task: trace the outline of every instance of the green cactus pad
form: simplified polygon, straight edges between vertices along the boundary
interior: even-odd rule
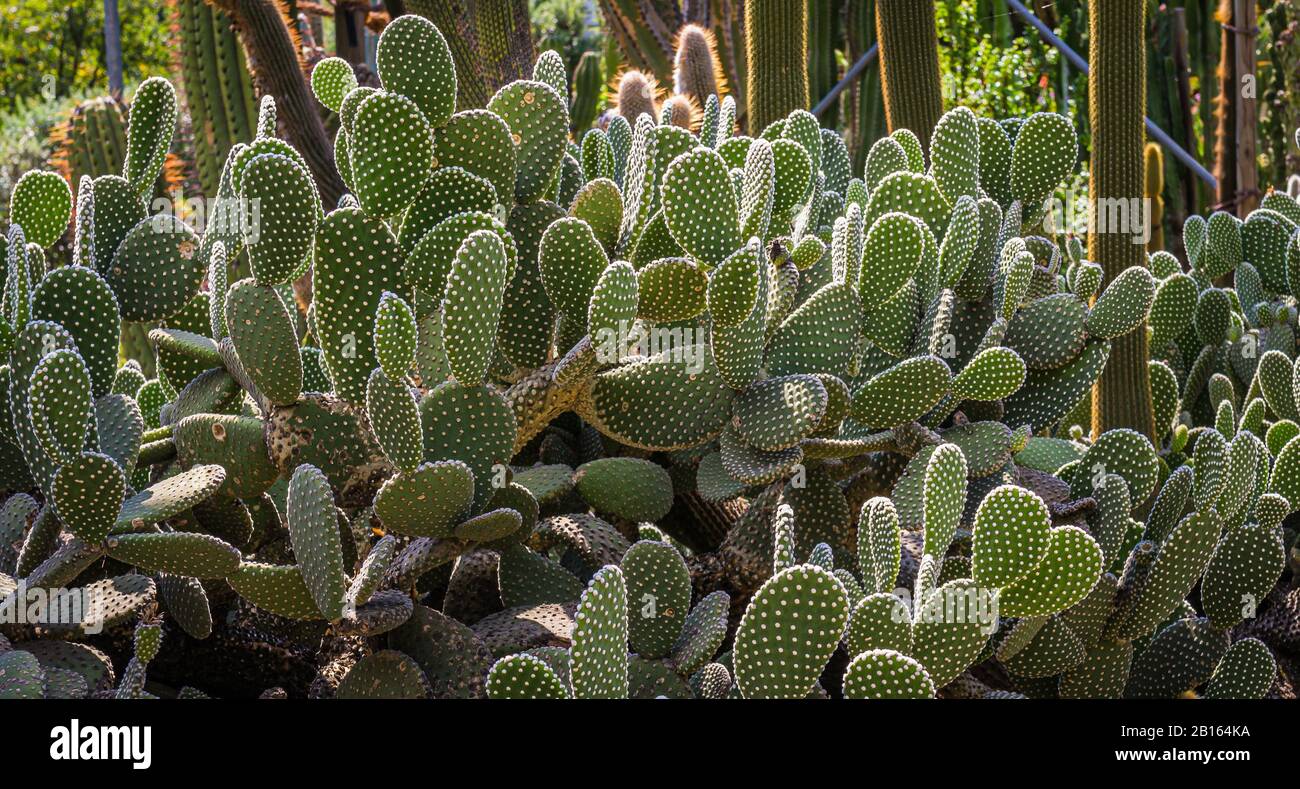
[[[115,529],[142,531],[147,527],[167,520],[183,513],[206,499],[221,487],[227,475],[225,468],[219,465],[202,465],[167,477],[127,498],[116,515]]]
[[[691,447],[717,436],[729,417],[732,393],[721,377],[707,345],[693,345],[675,349],[599,374],[589,383],[579,409],[607,435],[634,446],[663,450]],[[638,403],[664,403],[661,408],[649,412],[635,407]],[[703,368],[693,372],[697,364]]]
[[[578,599],[584,587],[581,581],[558,563],[521,545],[512,545],[502,550],[498,570],[498,581],[502,604],[509,608],[550,603],[569,603]]]
[[[739,326],[752,315],[758,300],[763,280],[761,269],[763,265],[759,252],[754,246],[747,246],[729,255],[714,271],[708,280],[707,295],[709,312],[714,325],[721,328],[733,328]]]
[[[1195,280],[1185,274],[1177,273],[1159,283],[1150,311],[1150,324],[1152,328],[1151,345],[1153,349],[1164,349],[1170,342],[1183,333],[1195,316],[1198,292]]]
[[[482,382],[492,358],[501,307],[501,301],[508,275],[508,262],[505,248],[496,232],[479,230],[468,235],[453,260],[443,301],[443,336],[448,360],[453,374],[462,385],[473,386]]]
[[[944,556],[960,523],[965,504],[967,489],[966,483],[968,470],[964,455],[956,445],[942,444],[929,456],[924,473],[922,493],[923,523],[925,533],[922,553],[931,555],[937,558]]]
[[[83,453],[59,466],[52,488],[52,498],[60,520],[74,534],[87,543],[93,545],[100,543],[112,527],[122,503],[126,482],[121,470],[111,458],[95,453]]]
[[[1215,509],[1186,516],[1161,544],[1131,616],[1123,623],[1117,635],[1135,637],[1149,634],[1179,606],[1205,570],[1213,554],[1222,526],[1221,519]]]
[[[105,275],[117,298],[122,318],[133,321],[155,321],[169,317],[182,310],[198,291],[206,266],[198,252],[199,238],[184,222],[170,215],[164,214],[139,221],[124,237]]]
[[[375,511],[386,531],[420,537],[441,537],[449,535],[452,527],[469,509],[474,497],[475,480],[468,467],[462,462],[452,460],[421,464],[413,473],[402,473],[390,478],[380,489],[374,500]]]
[[[587,333],[598,347],[609,348],[605,344],[611,341],[616,343],[627,334],[637,316],[639,299],[637,275],[629,262],[617,261],[608,265],[598,278],[593,288],[586,321]],[[615,347],[610,355],[615,357],[618,351]]]
[[[701,314],[707,307],[706,296],[710,281],[707,271],[704,267],[686,258],[665,258],[652,262],[637,272],[638,286],[638,318],[661,323],[688,320]]]
[[[207,579],[223,578],[238,570],[242,557],[238,550],[224,541],[210,535],[181,532],[153,533],[113,535],[106,541],[109,557],[149,572],[163,572],[188,577]]]
[[[291,544],[304,580],[318,608],[328,621],[342,619],[348,580],[344,572],[341,544],[333,493],[324,474],[313,466],[303,464],[296,469],[289,483],[287,496],[286,519]]]
[[[378,651],[364,657],[355,664],[339,684],[335,697],[341,699],[425,699],[431,695],[431,688],[428,680],[421,668],[412,658],[401,652],[389,649]]]
[[[491,699],[569,699],[568,690],[550,666],[538,658],[524,652],[503,658],[495,663],[487,677],[487,692]]]
[[[793,446],[806,437],[819,425],[827,409],[827,392],[820,380],[813,376],[795,375],[768,379],[752,386],[736,398],[733,405],[733,425],[741,437],[750,445],[760,450],[777,451]]]
[[[1255,608],[1271,591],[1282,574],[1285,561],[1285,554],[1282,542],[1274,529],[1260,524],[1249,524],[1230,529],[1220,538],[1201,582],[1201,599],[1206,615],[1214,626],[1226,630],[1237,625],[1248,616],[1252,616]]]
[[[884,178],[876,189],[872,191],[864,219],[869,228],[881,217],[891,212],[902,212],[921,220],[936,237],[942,237],[946,228],[951,208],[940,192],[937,184],[932,177],[912,172],[896,172]]]
[[[853,356],[861,323],[861,306],[856,293],[845,283],[831,283],[819,289],[783,320],[773,333],[768,347],[766,360],[768,373],[779,376],[800,373],[822,373],[841,374]]]
[[[240,596],[257,607],[272,614],[292,619],[307,620],[318,620],[322,618],[320,611],[305,582],[302,571],[296,566],[244,561],[236,571],[227,576],[227,581]]]
[[[1141,325],[1152,307],[1155,294],[1155,283],[1149,271],[1142,267],[1135,266],[1127,269],[1114,279],[1097,300],[1087,318],[1087,330],[1091,336],[1109,339],[1129,333]]]
[[[451,118],[456,109],[457,77],[450,48],[436,26],[422,16],[408,14],[394,19],[382,30],[375,53],[377,69],[384,89],[409,97],[424,115],[432,127],[439,128]]]
[[[1021,309],[1010,322],[1005,343],[1018,353],[1030,369],[1056,369],[1076,359],[1084,343],[1087,310],[1083,303],[1072,294],[1059,294],[1033,301]]]
[[[850,699],[923,699],[934,698],[935,684],[926,670],[917,660],[890,649],[874,649],[858,655],[850,662],[844,677],[844,697]]]
[[[311,249],[318,216],[318,199],[309,173],[290,157],[272,153],[254,156],[243,169],[241,197],[247,213],[255,205],[257,212],[245,216],[248,227],[256,232],[251,234],[246,248],[254,278],[260,286],[284,283],[297,273]]]
[[[0,654],[0,699],[41,699],[45,697],[46,672],[34,656],[26,651],[10,650]]]
[[[490,542],[502,539],[518,532],[522,523],[522,516],[516,511],[506,507],[482,513],[460,523],[454,528],[453,533],[456,538],[478,542]]]
[[[997,347],[986,349],[977,354],[952,381],[952,394],[960,400],[992,401],[1008,397],[1020,389],[1026,377],[1026,365],[1016,352],[1008,348]]]
[[[405,300],[391,292],[385,292],[381,297],[376,313],[374,332],[375,351],[380,367],[389,379],[395,381],[403,380],[407,372],[411,369],[418,345],[418,326],[414,313]]]
[[[143,196],[152,189],[162,170],[175,133],[178,116],[177,96],[172,84],[163,77],[151,77],[140,84],[132,97],[123,174],[136,193]]]
[[[581,596],[575,619],[570,650],[571,680],[575,698],[626,698],[628,694],[627,646],[628,630],[628,595],[623,573],[616,565],[609,565],[597,572]]]
[[[1196,259],[1194,267],[1210,279],[1215,279],[1233,270],[1241,263],[1244,253],[1242,239],[1242,221],[1228,212],[1216,211],[1210,216],[1206,226],[1206,235],[1202,252]]]
[[[493,466],[507,463],[512,454],[516,430],[515,416],[502,396],[489,387],[464,387],[454,382],[446,382],[429,392],[421,401],[420,408],[424,437],[424,458],[430,461],[453,459],[463,461],[472,473],[475,481],[474,508],[480,509],[492,495]]]
[[[574,198],[569,211],[570,216],[587,222],[607,253],[612,253],[617,246],[619,233],[622,225],[623,207],[622,197],[617,185],[607,178],[597,178],[584,185]]]
[[[344,97],[359,84],[350,64],[341,58],[329,57],[318,62],[313,68],[310,80],[313,93],[319,102],[334,113],[341,109]]]
[[[412,203],[428,181],[433,165],[433,141],[428,121],[416,104],[405,96],[389,93],[377,93],[362,101],[348,132],[350,160],[356,195],[361,207],[370,217],[394,217]]]
[[[1233,643],[1224,654],[1210,679],[1205,691],[1205,698],[1218,699],[1262,699],[1272,687],[1277,676],[1277,663],[1268,647],[1260,639],[1246,638]]]
[[[1232,299],[1228,292],[1218,288],[1211,287],[1203,290],[1200,294],[1196,305],[1195,318],[1196,335],[1202,344],[1216,347],[1224,341],[1231,325],[1233,308]]]
[[[385,454],[394,464],[407,473],[414,473],[423,458],[423,436],[417,402],[405,382],[390,380],[381,369],[377,368],[372,374],[367,389],[366,408],[374,434]]]
[[[746,698],[804,698],[812,689],[842,636],[849,614],[849,604],[842,586],[829,571],[810,565],[799,565],[782,570],[763,584],[750,601],[736,634],[734,658],[738,686]]]
[[[552,184],[561,165],[567,142],[568,113],[564,101],[550,86],[540,82],[520,80],[502,87],[490,101],[487,109],[501,118],[508,126],[515,146],[517,166],[513,193],[517,203],[528,203],[539,199]]]
[[[379,301],[385,291],[400,291],[401,256],[394,236],[382,222],[364,216],[357,208],[343,208],[333,212],[321,223],[316,242],[314,286],[316,332],[337,394],[347,402],[360,403],[364,401],[366,385],[371,372],[377,364],[371,330]]]
[[[1109,357],[1110,345],[1107,341],[1087,345],[1077,359],[1063,368],[1052,370],[1032,370],[1027,374],[1025,383],[1017,393],[1005,399],[1004,421],[1009,424],[1028,424],[1036,431],[1053,426],[1091,389]],[[1017,349],[1023,359],[1024,353]]]
[[[801,210],[807,197],[813,181],[814,173],[811,160],[805,148],[792,140],[780,139],[771,142],[771,151],[775,167],[775,177],[773,193],[772,214],[773,218],[783,218],[787,221]]]
[[[1159,477],[1159,462],[1149,439],[1133,430],[1124,428],[1105,431],[1088,449],[1082,457],[1071,488],[1072,493],[1077,496],[1089,495],[1093,487],[1107,474],[1114,473],[1125,479],[1135,506],[1143,505],[1154,491]]]
[[[856,656],[873,649],[888,649],[906,653],[911,651],[913,638],[911,619],[906,603],[892,592],[877,592],[861,598],[853,609],[844,639],[844,643],[848,654]]]
[[[256,283],[250,278],[233,284],[225,297],[225,311],[228,328],[242,367],[260,393],[277,406],[294,403],[302,390],[303,374],[301,357],[298,351],[298,342],[289,313],[276,290]]]
[[[1084,599],[1094,587],[1102,569],[1102,552],[1094,540],[1084,530],[1071,526],[1052,527],[1048,547],[1040,562],[1029,573],[1002,590],[999,600],[999,611],[1001,616],[1047,616],[1064,610]]]
[[[958,579],[946,582],[923,599],[918,596],[914,616],[912,657],[923,666],[930,675],[936,687],[947,685],[975,661],[988,641],[989,622],[991,602],[979,599],[988,592],[968,579]]]
[[[404,215],[398,233],[399,244],[407,255],[427,233],[441,222],[460,213],[475,212],[502,218],[498,198],[491,183],[463,168],[454,166],[443,166],[434,170],[427,185]]]
[[[717,265],[738,248],[743,241],[737,218],[739,209],[726,164],[718,153],[706,148],[698,148],[673,160],[664,174],[661,190],[665,217],[670,232],[679,245],[697,260],[707,265]]]
[[[9,207],[9,222],[22,227],[28,241],[44,249],[51,246],[62,237],[67,228],[72,215],[73,197],[68,183],[56,171],[32,170],[23,174],[12,188]]]
[[[562,218],[551,224],[542,237],[539,255],[539,262],[542,281],[549,299],[568,318],[585,326],[593,289],[609,262],[604,250],[586,223],[580,219]]]
[[[609,514],[633,522],[656,522],[665,516],[672,505],[672,484],[668,474],[662,467],[650,461],[631,457],[598,459],[579,466],[573,477],[577,490],[597,512]]]
[[[923,231],[917,219],[905,213],[888,212],[875,219],[866,235],[862,255],[861,283],[859,291],[867,309],[878,307],[895,296],[916,271],[921,262],[925,244]]]
[[[976,196],[980,177],[980,138],[977,118],[971,110],[965,107],[958,107],[944,114],[934,129],[930,148],[932,173],[948,203],[955,203],[962,196]]]
[[[1001,588],[1013,585],[1029,574],[1047,555],[1052,540],[1050,515],[1046,505],[1034,492],[1014,486],[1002,485],[990,492],[981,502],[975,516],[972,545],[972,566],[976,582],[985,586]]]
[[[1214,630],[1205,619],[1188,617],[1177,620],[1165,627],[1151,640],[1146,649],[1135,655],[1125,693],[1127,698],[1173,698],[1207,681],[1229,646],[1229,635]]]
[[[71,349],[59,349],[45,356],[37,365],[31,376],[29,392],[29,409],[32,428],[41,445],[52,460],[59,462],[69,461],[77,457],[85,443],[88,424],[92,418],[91,385],[89,374],[79,354]]]
[[[853,419],[865,425],[882,428],[895,427],[916,420],[942,399],[949,389],[952,379],[950,370],[943,360],[934,356],[919,356],[901,362],[871,378],[854,392],[850,412]]]
[[[627,620],[629,648],[643,658],[653,659],[667,656],[672,649],[688,616],[691,600],[690,575],[685,562],[675,548],[662,542],[642,541],[633,545],[623,557],[621,564],[627,587]]]
[[[865,502],[860,513],[858,525],[858,567],[866,592],[892,592],[898,579],[902,555],[901,538],[897,513],[892,502],[888,498],[877,496]]]
[[[200,465],[215,464],[227,469],[227,475],[221,489],[224,494],[246,499],[254,498],[272,485],[279,474],[268,453],[262,421],[256,418],[213,414],[196,414],[180,420],[174,427],[174,439],[180,464],[187,469]]]
[[[1015,138],[1011,164],[1011,194],[1026,207],[1036,207],[1044,201],[1076,164],[1078,153],[1077,135],[1070,119],[1060,114],[1041,112],[1034,114],[1024,122]]]

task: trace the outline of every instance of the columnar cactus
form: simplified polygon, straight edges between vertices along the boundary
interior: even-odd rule
[[[880,76],[887,122],[891,132],[897,129],[910,129],[919,136],[924,147],[929,148],[929,134],[943,111],[943,97],[938,54],[938,45],[933,5],[909,0],[875,0],[876,36],[880,49]]]
[[[745,22],[747,118],[750,129],[755,134],[796,109],[806,109],[810,106],[807,71],[807,0],[757,0],[746,5]]]
[[[1130,267],[1144,265],[1143,246],[1134,242],[1134,229],[1140,234],[1150,220],[1144,209],[1134,218],[1132,208],[1143,204],[1141,197],[1146,194],[1144,159],[1146,92],[1145,80],[1133,80],[1131,75],[1145,67],[1145,3],[1133,0],[1094,4],[1089,11],[1090,36],[1089,114],[1093,138],[1089,192],[1090,203],[1088,255],[1103,267],[1103,282],[1109,283]],[[1146,333],[1138,330],[1115,342],[1111,360],[1093,392],[1092,429],[1095,436],[1111,428],[1132,428],[1154,439],[1152,383],[1147,365],[1148,355]],[[1120,214],[1112,207],[1130,205],[1128,227],[1116,226]]]

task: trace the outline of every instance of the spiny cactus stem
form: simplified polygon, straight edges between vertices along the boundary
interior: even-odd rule
[[[1144,115],[1146,103],[1146,82],[1131,78],[1145,67],[1144,19],[1145,3],[1141,0],[1116,0],[1090,6],[1090,112],[1092,140],[1090,197],[1093,216],[1089,224],[1089,257],[1102,265],[1106,284],[1131,266],[1146,266],[1144,247],[1125,228],[1098,228],[1097,207],[1115,199],[1134,201],[1144,195]],[[1116,428],[1131,428],[1155,440],[1155,433],[1146,331],[1142,328],[1115,339],[1108,363],[1093,391],[1092,435]]]
[[[914,132],[928,150],[931,131],[943,113],[943,98],[933,4],[906,0],[877,0],[876,27],[880,50],[881,79],[889,131],[904,128]]]
[[[745,31],[748,56],[747,91],[749,128],[755,136],[771,123],[787,116],[792,110],[809,108],[807,67],[807,0],[754,0],[746,5]]]
[[[232,16],[238,27],[262,94],[275,96],[279,115],[285,124],[288,141],[304,155],[325,205],[334,205],[346,189],[335,168],[332,141],[325,131],[287,27],[275,3],[270,0],[213,0],[214,4]]]

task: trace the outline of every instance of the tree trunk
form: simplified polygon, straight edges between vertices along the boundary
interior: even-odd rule
[[[110,93],[115,100],[121,100],[124,92],[123,61],[121,42],[121,25],[117,0],[104,0],[104,23],[105,57]]]

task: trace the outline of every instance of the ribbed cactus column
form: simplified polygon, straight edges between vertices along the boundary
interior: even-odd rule
[[[794,109],[807,109],[809,105],[807,65],[807,0],[753,0],[746,5],[745,30],[748,71],[747,76],[748,122],[750,131],[756,135],[772,122],[784,118]]]
[[[1088,256],[1103,267],[1105,284],[1131,266],[1146,266],[1145,249],[1140,241],[1144,212],[1103,210],[1123,200],[1127,206],[1141,205],[1144,194],[1144,117],[1146,102],[1144,31],[1145,0],[1094,0],[1090,5],[1090,119],[1092,136]],[[1155,440],[1147,337],[1144,327],[1115,339],[1108,363],[1093,392],[1093,436],[1114,428],[1131,428]],[[1110,227],[1121,214],[1129,216],[1128,227]]]
[[[933,4],[924,0],[876,0],[876,25],[879,47],[881,76],[887,121],[890,131],[905,127],[915,133],[928,150],[931,131],[943,113],[943,99],[938,54],[937,35]]]

